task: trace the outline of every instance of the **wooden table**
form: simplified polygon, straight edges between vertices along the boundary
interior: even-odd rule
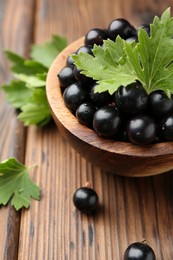
[[[4,95],[1,90],[0,95],[0,161],[13,156],[26,165],[37,163],[38,167],[31,172],[32,177],[42,188],[41,201],[32,201],[30,209],[17,212],[10,206],[0,208],[0,259],[18,260],[64,260],[72,259],[87,260],[122,260],[125,249],[132,242],[146,240],[151,245],[155,252],[158,260],[173,260],[173,176],[171,171],[154,177],[140,178],[130,178],[120,177],[101,170],[79,156],[61,136],[54,124],[40,129],[34,126],[25,128],[16,118],[16,112],[5,100]],[[50,38],[52,34],[58,34],[67,37],[69,43],[83,35],[90,29],[95,27],[106,28],[111,20],[115,18],[124,17],[136,26],[146,22],[150,22],[155,14],[161,14],[168,6],[173,5],[173,1],[114,0],[86,0],[68,0],[0,0],[0,46],[17,52],[26,57],[32,43],[42,43]],[[84,184],[88,179],[99,195],[100,205],[98,213],[94,216],[87,216],[79,213],[73,206],[72,197],[75,190]],[[1,50],[0,57],[0,84],[10,80],[9,67]]]

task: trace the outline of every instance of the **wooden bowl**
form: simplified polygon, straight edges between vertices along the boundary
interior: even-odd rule
[[[78,49],[80,46],[84,45],[84,38],[82,37],[71,44],[60,53],[52,64],[48,73],[46,87],[47,96],[48,100],[54,120],[59,130],[64,137],[73,147],[82,156],[94,164],[107,171],[118,175],[129,176],[148,176],[162,173],[173,169],[173,142],[164,142],[141,147],[129,143],[118,141],[114,141],[101,138],[92,130],[78,123],[77,119],[75,117],[64,104],[60,87],[57,75],[61,69],[65,66],[67,56]]]

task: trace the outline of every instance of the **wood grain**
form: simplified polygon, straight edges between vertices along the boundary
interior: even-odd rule
[[[0,1],[0,46],[2,47],[0,52],[0,82],[1,84],[9,81],[11,77],[8,70],[9,66],[2,52],[2,49],[10,49],[17,52],[22,55],[26,55],[31,41],[32,29],[31,25],[33,12],[33,1],[28,0],[24,2],[20,0],[12,1]],[[0,159],[4,160],[10,157],[16,157],[20,162],[24,162],[25,158],[25,138],[26,132],[23,126],[16,118],[16,112],[12,109],[10,105],[5,102],[5,98],[3,93],[0,89]],[[1,225],[0,244],[0,259],[9,260],[13,259],[13,260],[17,259],[18,253],[18,245],[20,222],[20,212],[16,212],[10,205],[7,207],[0,207],[0,221]]]
[[[31,176],[42,188],[41,202],[32,201],[30,208],[21,212],[21,217],[18,254],[18,260],[70,260],[96,260],[123,260],[123,254],[129,243],[145,239],[153,248],[158,260],[173,260],[173,225],[172,221],[173,195],[173,176],[171,172],[152,177],[136,178],[118,177],[100,169],[84,159],[64,140],[54,124],[50,125],[42,129],[32,126],[27,129],[25,153],[21,149],[20,154],[24,156],[26,165],[37,163],[38,167],[31,172]],[[34,18],[30,24],[34,23],[34,42],[42,42],[48,39],[53,33],[64,35],[71,42],[83,35],[92,27],[106,27],[110,20],[116,17],[125,17],[137,25],[152,18],[155,11],[159,14],[168,6],[173,6],[172,1],[137,1],[133,0],[123,1],[103,0],[99,2],[95,0],[82,1],[76,0],[71,1],[37,0]],[[98,193],[100,206],[97,213],[93,216],[88,216],[80,213],[73,207],[72,198],[75,189],[85,184],[89,180],[92,186]],[[0,259],[16,259],[16,253],[5,255],[8,251],[4,251],[5,245],[8,241],[7,236],[7,230],[9,219],[6,209],[2,207],[0,217],[2,229],[0,236]],[[10,148],[11,140],[10,136],[13,128],[9,129],[3,118],[5,108],[0,105],[2,123],[0,129],[5,128],[9,137],[4,143],[4,130],[2,136],[0,133],[0,143],[3,148],[3,157],[10,153],[7,149],[14,149],[14,142],[20,143],[25,141],[16,136]],[[33,1],[11,1],[6,2],[7,10],[9,12],[8,6],[13,4],[13,13],[18,10],[31,10],[30,5]],[[23,41],[23,44],[14,31],[11,35],[16,36],[9,41],[12,46],[21,46],[21,50],[25,50],[24,42],[28,47],[28,42]],[[23,29],[28,36],[32,34],[22,20]],[[12,122],[16,122],[14,112],[8,115]],[[5,25],[6,31],[12,31],[9,27]],[[12,245],[17,242],[12,238]],[[7,17],[5,24],[10,23]]]

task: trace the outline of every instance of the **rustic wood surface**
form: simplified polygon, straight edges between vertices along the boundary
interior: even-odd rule
[[[41,129],[34,126],[26,128],[16,119],[16,113],[6,101],[1,90],[0,95],[0,160],[13,156],[27,165],[37,163],[38,167],[31,172],[32,178],[40,185],[42,190],[41,201],[32,201],[30,209],[17,212],[9,206],[0,208],[0,221],[1,225],[0,240],[0,259],[7,260],[35,260],[39,259],[50,260],[72,259],[87,260],[92,259],[105,260],[123,260],[123,254],[129,243],[145,239],[153,248],[156,254],[157,260],[173,260],[173,176],[171,171],[158,176],[141,178],[130,178],[120,177],[101,170],[81,157],[62,137],[54,123]],[[91,28],[96,27],[105,28],[113,18],[124,17],[128,19],[135,25],[151,21],[154,14],[161,14],[166,7],[173,6],[172,1],[167,1],[152,0],[148,1],[136,0],[99,0],[78,1],[56,0],[0,0],[0,47],[12,49],[27,57],[31,42],[40,43],[50,38],[52,34],[58,34],[67,37],[69,43],[83,35]],[[96,215],[88,216],[81,214],[73,207],[72,198],[74,191],[89,180],[99,196],[100,206]],[[8,65],[1,51],[0,56],[0,83],[6,82],[11,78]]]

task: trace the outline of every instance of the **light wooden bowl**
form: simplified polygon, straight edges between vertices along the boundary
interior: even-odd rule
[[[64,104],[60,87],[57,75],[61,69],[65,66],[67,56],[78,49],[80,46],[84,45],[84,38],[81,38],[71,44],[60,53],[52,64],[48,73],[46,87],[47,96],[48,100],[54,120],[59,130],[64,137],[73,147],[78,152],[85,158],[94,164],[107,171],[118,175],[135,177],[136,176],[147,176],[159,174],[173,169],[173,142],[167,142],[150,145],[143,147],[136,146],[130,143],[108,140],[98,137],[94,131],[78,123],[77,119],[75,117]]]

